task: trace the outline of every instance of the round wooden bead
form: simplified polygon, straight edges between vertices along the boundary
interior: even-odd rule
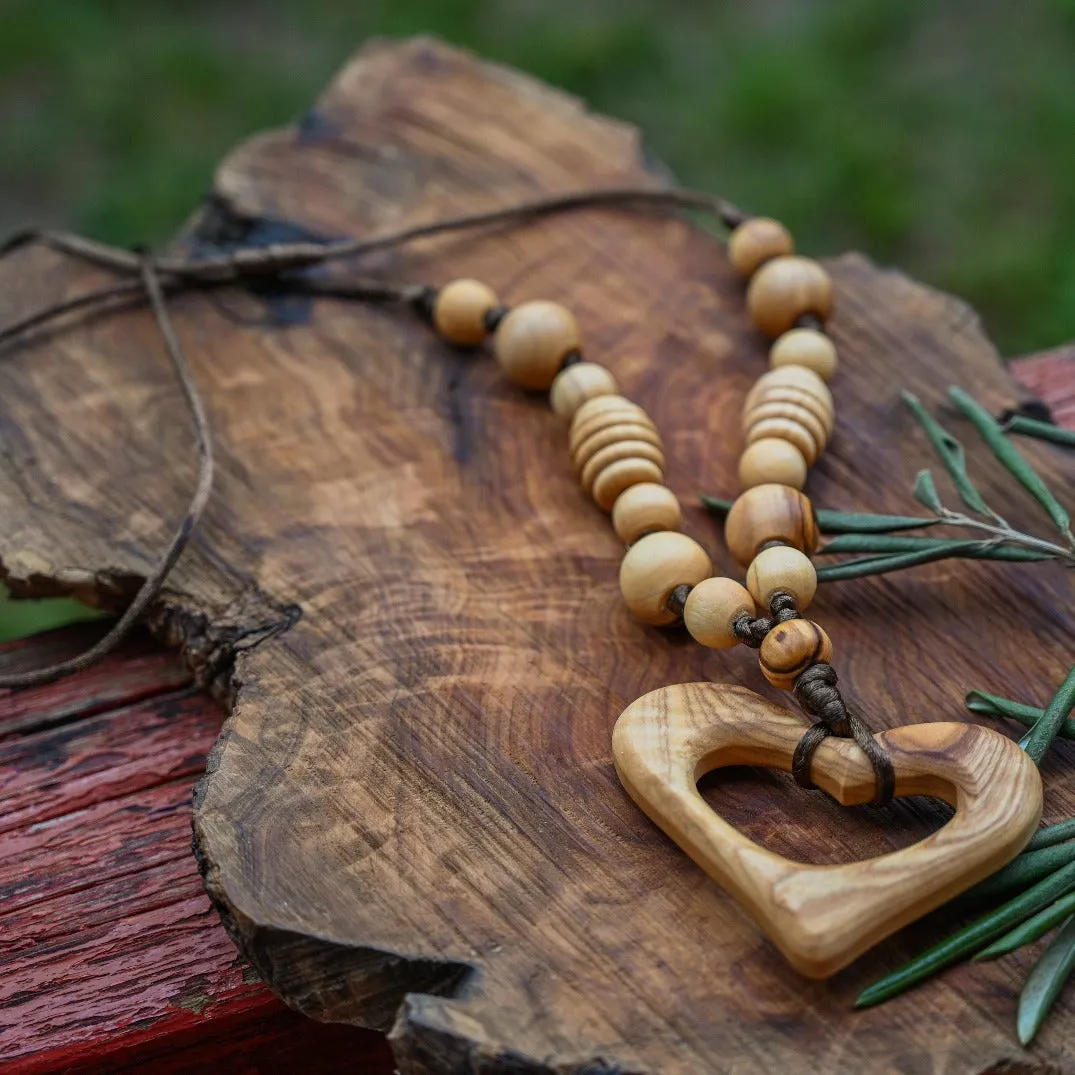
[[[589,362],[577,362],[561,370],[553,381],[550,391],[550,406],[558,416],[569,419],[573,417],[579,407],[589,399],[617,394],[618,388],[614,377],[608,370],[598,364]]]
[[[793,237],[782,224],[772,218],[754,217],[737,226],[729,238],[728,249],[730,259],[741,276],[749,278],[765,261],[778,256],[791,254],[795,251]]]
[[[806,429],[815,443],[819,454],[828,444],[828,431],[825,424],[810,410],[798,404],[774,401],[761,403],[745,416],[746,436],[748,444],[758,439],[757,435],[751,437],[751,432],[762,422],[774,419],[783,419],[793,422]]]
[[[784,418],[769,418],[758,421],[752,425],[747,435],[748,446],[761,439],[780,439],[788,441],[800,451],[808,465],[813,465],[822,449],[808,428],[798,422]]]
[[[462,346],[472,346],[481,342],[488,336],[484,317],[498,305],[497,295],[487,285],[474,279],[462,278],[450,282],[438,291],[432,306],[432,318],[435,329],[448,342]]]
[[[811,554],[817,548],[819,534],[812,504],[808,497],[794,489],[780,484],[766,484],[754,487],[742,493],[732,506],[725,523],[725,537],[729,550],[736,561],[742,566],[750,564],[761,547],[769,542],[778,541]]]
[[[494,349],[498,362],[509,377],[524,388],[547,390],[559,372],[564,358],[581,347],[581,333],[575,318],[567,308],[555,302],[538,300],[524,303],[512,309],[499,324],[494,335]]]
[[[827,382],[835,375],[838,362],[835,346],[827,335],[814,329],[806,328],[794,328],[777,338],[770,349],[769,360],[773,369],[789,366],[798,366],[809,369]]]
[[[801,611],[808,607],[816,591],[817,579],[815,568],[807,555],[796,548],[783,545],[769,547],[758,553],[749,566],[747,573],[747,587],[758,606],[768,612],[771,598],[778,593],[787,593],[794,598],[797,609]]]
[[[684,623],[692,637],[702,645],[712,648],[731,648],[739,642],[731,624],[744,613],[753,618],[756,614],[756,606],[748,590],[736,581],[725,577],[712,577],[704,580],[693,587],[686,601],[683,614]]]
[[[799,490],[805,484],[808,468],[806,460],[802,453],[789,441],[777,438],[762,438],[749,445],[740,457],[738,473],[741,486],[745,489],[764,484],[773,483],[784,485]]]
[[[821,265],[812,259],[795,256],[775,257],[761,266],[752,278],[747,293],[747,306],[752,318],[760,330],[774,338],[792,329],[797,319],[804,314],[813,314],[825,320],[832,307],[832,287],[831,278]]]
[[[664,455],[658,447],[641,440],[622,440],[606,446],[593,454],[582,469],[580,479],[583,488],[590,492],[598,475],[610,465],[621,460],[636,458],[648,460],[657,466],[663,474],[665,463]]]
[[[643,482],[650,483],[660,483],[663,478],[663,469],[650,459],[635,457],[630,457],[613,462],[607,466],[596,476],[590,491],[594,500],[603,510],[610,512],[621,493],[629,487]]]
[[[675,494],[665,486],[655,483],[645,482],[630,486],[617,497],[612,510],[612,523],[617,536],[626,544],[631,545],[649,532],[678,530],[682,521],[681,506]]]
[[[573,456],[573,461],[577,470],[581,471],[592,456],[607,446],[626,440],[642,441],[658,449],[662,449],[662,443],[658,433],[648,426],[632,422],[624,422],[614,424],[598,429],[579,445]]]
[[[678,532],[666,531],[647,535],[632,545],[627,551],[621,564],[619,580],[621,592],[631,612],[643,622],[657,626],[670,624],[679,617],[666,606],[673,589],[681,585],[695,586],[710,575],[712,568],[708,554],[696,541]]]
[[[825,631],[814,622],[801,618],[797,618],[777,625],[764,637],[759,652],[759,662],[762,672],[770,683],[783,690],[792,690],[798,677],[808,668],[817,663],[830,663],[833,653],[831,640]]]

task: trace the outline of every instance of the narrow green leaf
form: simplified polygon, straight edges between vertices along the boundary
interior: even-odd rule
[[[914,497],[926,506],[939,513],[943,511],[943,505],[937,491],[932,474],[927,468],[917,474],[913,489]]]
[[[973,954],[1056,900],[1075,890],[1075,863],[1071,863],[1001,906],[989,912],[884,977],[863,991],[854,1003],[857,1008],[872,1006],[900,993],[949,966]]]
[[[984,961],[1000,957],[1036,941],[1075,912],[1075,891],[1062,898],[1003,936],[973,957],[973,961]]]
[[[1039,765],[1064,721],[1075,707],[1075,666],[1073,666],[1041,717],[1032,727],[1020,744],[1029,756]]]
[[[965,696],[966,708],[977,714],[991,717],[1012,719],[1029,728],[1033,726],[1043,715],[1045,711],[1038,707],[1020,703],[981,691],[973,690]],[[1075,739],[1075,719],[1068,717],[1061,723],[1058,733],[1059,737]]]
[[[863,558],[817,568],[818,582],[833,582],[897,571],[948,558],[966,558],[1026,562],[1054,558],[1049,554],[1019,547],[998,545],[991,542],[965,541],[952,541],[942,545],[914,552]]]
[[[950,387],[949,393],[954,402],[975,427],[997,459],[1027,490],[1043,507],[1062,534],[1071,539],[1071,520],[1069,514],[1060,504],[1031,465],[1011,442],[993,416],[966,392],[956,387]]]
[[[945,429],[932,417],[914,394],[904,391],[901,396],[924,429],[931,443],[951,477],[964,504],[973,511],[982,515],[994,515],[967,474],[965,452],[962,443]]]
[[[1053,825],[1044,827],[1036,832],[1026,846],[1024,852],[1051,846],[1075,838],[1075,819],[1070,819]]]
[[[1028,1045],[1036,1035],[1056,998],[1075,967],[1075,917],[1065,924],[1035,965],[1028,976],[1020,996],[1017,1019],[1017,1033],[1021,1044]]]
[[[1006,421],[1002,428],[1007,432],[1041,439],[1067,446],[1075,446],[1075,430],[1068,429],[1049,422],[1045,422],[1033,419],[1020,415],[1015,415]]]
[[[976,558],[1009,558],[1009,553],[1014,552],[1017,560],[1036,560],[1053,558],[1052,554],[992,540],[974,539],[935,538],[907,535],[868,534],[844,534],[833,537],[817,551],[824,554],[881,553],[896,553],[924,551],[938,549],[950,550],[946,555],[958,555]]]
[[[925,528],[938,524],[941,520],[935,517],[922,517],[836,511],[829,509],[817,509],[816,513],[819,529],[824,533],[838,534],[847,533],[883,533],[892,531]],[[699,499],[709,511],[721,517],[726,516],[734,501],[702,495]]]
[[[1075,862],[1075,842],[1066,842],[1037,850],[1025,851],[997,872],[980,882],[957,898],[959,903],[1010,898],[1070,863]]]

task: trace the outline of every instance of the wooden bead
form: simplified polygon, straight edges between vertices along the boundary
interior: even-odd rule
[[[827,318],[832,309],[832,287],[831,278],[821,265],[812,259],[795,256],[775,257],[763,265],[752,278],[747,293],[747,306],[752,318],[760,330],[774,338],[792,329],[797,319],[805,314],[813,314],[823,319]]]
[[[765,261],[778,256],[787,255],[794,253],[794,242],[792,236],[782,224],[771,218],[757,217],[748,220],[738,226],[731,234],[728,245],[729,257],[737,271],[744,277],[750,278]]]
[[[433,303],[432,318],[435,329],[448,342],[461,346],[471,346],[482,342],[488,334],[485,324],[485,316],[498,305],[497,295],[487,285],[474,279],[462,278],[450,282],[438,291]]]
[[[609,445],[626,440],[642,441],[659,449],[663,447],[658,433],[653,429],[639,423],[625,422],[610,425],[597,430],[581,443],[573,456],[573,461],[577,470],[581,471],[592,456]]]
[[[708,554],[696,541],[678,532],[667,531],[647,535],[632,545],[627,551],[621,564],[619,580],[621,592],[632,614],[646,623],[658,626],[670,624],[679,617],[666,606],[673,589],[681,585],[695,586],[711,574],[712,567]]]
[[[777,438],[762,438],[749,445],[741,456],[738,469],[740,484],[745,490],[763,484],[775,483],[801,490],[807,478],[808,465],[803,454],[789,441]]]
[[[815,443],[819,454],[828,444],[828,431],[825,424],[810,410],[795,403],[777,402],[764,402],[753,409],[744,419],[747,443],[757,440],[759,436],[751,436],[751,432],[762,422],[773,419],[783,419],[794,422],[806,429]]]
[[[685,604],[683,616],[685,626],[694,639],[703,645],[712,648],[731,648],[739,642],[731,624],[744,612],[752,618],[756,615],[756,606],[748,590],[736,581],[725,577],[711,577],[697,584],[691,591]]]
[[[829,412],[834,412],[835,406],[831,392],[821,377],[813,371],[801,366],[785,366],[768,372],[759,377],[747,396],[743,408],[748,409],[761,399],[779,391],[792,390],[801,392],[811,396]]]
[[[814,464],[822,448],[809,430],[798,422],[785,418],[767,418],[752,425],[747,435],[747,445],[752,444],[762,439],[781,439],[789,442],[799,450],[808,465]]]
[[[815,396],[795,388],[785,387],[773,387],[760,394],[752,403],[752,409],[744,412],[744,429],[749,428],[753,416],[763,408],[774,406],[786,406],[805,409],[821,427],[823,439],[827,442],[833,431],[835,424],[834,412]]]
[[[608,445],[593,454],[582,469],[580,479],[583,488],[590,492],[598,475],[610,465],[621,460],[636,458],[648,460],[657,466],[663,474],[665,463],[664,455],[658,447],[641,440],[623,440]]]
[[[598,430],[618,423],[635,423],[647,426],[655,430],[656,426],[641,407],[622,396],[616,395],[596,397],[585,402],[576,411],[569,428],[569,449],[573,455],[587,438]]]
[[[649,532],[678,530],[682,521],[681,506],[675,494],[665,486],[655,483],[645,482],[633,485],[623,491],[615,501],[612,512],[612,525],[618,537],[626,544],[631,545]]]
[[[837,369],[838,361],[835,346],[827,335],[814,329],[806,328],[794,328],[777,338],[770,350],[769,357],[770,364],[773,369],[789,366],[798,366],[809,369],[827,382],[831,380]]]
[[[494,334],[494,349],[498,362],[509,377],[524,388],[543,390],[549,388],[560,371],[563,360],[568,354],[581,348],[581,334],[578,324],[570,311],[558,303],[540,300],[524,303],[512,309],[501,321]]]
[[[725,539],[732,556],[742,567],[750,564],[761,547],[770,541],[779,541],[811,554],[817,548],[819,534],[812,504],[808,497],[792,488],[778,484],[766,484],[753,487],[740,495],[730,510],[725,523]]]
[[[809,557],[798,549],[783,545],[766,548],[758,553],[747,570],[747,587],[759,607],[765,611],[769,611],[771,598],[778,593],[787,593],[793,597],[800,612],[810,605],[817,588],[816,571]]]
[[[589,399],[617,394],[618,389],[615,379],[609,371],[598,364],[589,362],[577,362],[563,369],[557,375],[550,389],[550,404],[553,411],[560,417],[571,419],[581,405]]]
[[[621,493],[631,486],[641,483],[660,483],[663,478],[663,470],[653,460],[637,457],[632,457],[615,461],[604,468],[595,478],[591,491],[593,499],[603,510],[610,512]]]
[[[771,684],[783,690],[792,690],[799,675],[814,664],[832,662],[832,643],[826,632],[814,622],[802,618],[798,618],[776,625],[765,637],[759,650],[759,664],[764,675]]]

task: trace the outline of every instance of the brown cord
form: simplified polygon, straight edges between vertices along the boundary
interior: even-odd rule
[[[211,491],[214,467],[212,445],[208,419],[192,375],[167,312],[156,271],[148,258],[142,261],[142,286],[145,290],[168,355],[181,386],[197,435],[199,462],[198,481],[187,511],[163,556],[142,584],[131,603],[107,633],[94,645],[74,658],[40,669],[0,676],[0,688],[22,688],[41,685],[82,670],[96,662],[118,645],[159,592],[177,560],[184,550],[200,518]]]

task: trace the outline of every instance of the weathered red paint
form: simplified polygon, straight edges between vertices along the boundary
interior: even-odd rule
[[[0,932],[0,1068],[12,1073],[227,1070],[232,1071],[391,1071],[391,1056],[382,1036],[354,1028],[313,1023],[281,1006],[239,957],[205,896],[190,849],[190,794],[222,719],[217,706],[192,688],[175,658],[139,637],[96,669],[43,689],[0,695]],[[43,664],[86,643],[88,629],[77,628],[0,648],[0,666]]]

